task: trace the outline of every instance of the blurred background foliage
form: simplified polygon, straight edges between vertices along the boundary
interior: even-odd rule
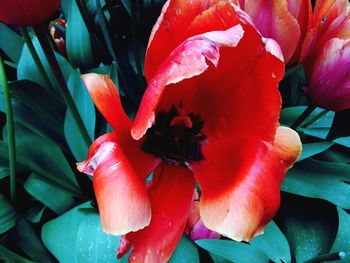
[[[66,84],[74,100],[88,134],[87,142],[81,135],[70,110],[66,107],[50,63],[47,59],[32,29],[27,27],[30,37],[48,78],[46,81],[33,60],[29,49],[17,27],[10,27],[0,23],[0,54],[4,58],[14,114],[16,149],[16,198],[11,200],[9,164],[5,110],[3,93],[0,98],[0,123],[2,130],[0,145],[0,262],[118,262],[115,256],[119,237],[105,235],[101,230],[90,177],[77,172],[75,164],[86,158],[89,142],[111,129],[99,112],[95,108],[80,77],[82,73],[91,72],[109,75],[119,88],[124,107],[130,116],[134,115],[146,86],[143,70],[143,62],[149,35],[164,2],[160,0],[62,0],[60,10],[52,19],[59,18],[66,20],[67,28],[55,24],[55,29],[62,34],[66,47],[66,54],[55,53]],[[278,215],[267,227],[265,234],[256,238],[251,243],[240,243],[229,240],[199,240],[194,242],[184,235],[170,262],[234,262],[238,263],[267,262],[323,262],[342,258],[341,262],[350,262],[350,197],[350,131],[349,127],[350,111],[333,112],[317,108],[296,127],[303,141],[303,152],[299,161],[288,173],[282,187],[282,203]],[[301,65],[288,69],[280,86],[283,102],[280,123],[290,127],[308,107],[309,102],[302,88],[308,83]],[[127,255],[118,261],[127,262]]]

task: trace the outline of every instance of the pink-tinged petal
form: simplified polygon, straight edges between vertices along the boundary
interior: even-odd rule
[[[159,68],[156,75],[150,82],[142,100],[139,110],[135,118],[131,131],[132,137],[137,140],[141,138],[149,127],[154,123],[155,116],[155,112],[162,98],[165,87],[170,84],[174,84],[201,74],[207,70],[209,66],[207,62],[217,66],[220,54],[219,49],[221,46],[232,47],[236,46],[239,42],[243,35],[242,26],[238,25],[225,31],[218,31],[210,32],[190,38],[175,49]]]
[[[286,63],[290,60],[298,44],[300,38],[301,32],[299,24],[295,17],[289,12],[288,7],[286,0],[268,0],[270,1],[262,0],[246,0],[245,3],[244,9],[252,18],[256,26],[263,36],[274,39],[280,44]]]
[[[181,237],[185,227],[186,220],[188,216],[194,187],[194,179],[190,170],[180,166],[173,166],[163,165],[157,172],[149,189],[149,194],[152,206],[152,217],[150,225],[144,229],[134,233],[130,233],[123,237],[117,256],[122,257],[133,244],[134,248],[130,255],[129,262],[135,262],[154,263],[167,262]]]
[[[89,73],[82,76],[82,77],[90,95],[96,106],[109,123],[118,134],[120,136],[123,134],[129,133],[131,125],[131,121],[130,120],[124,111],[121,103],[118,91],[112,80],[107,76],[93,73]]]
[[[214,140],[203,146],[204,161],[193,165],[194,174],[201,188],[202,193],[200,203],[200,215],[206,227],[223,235],[238,241],[243,240],[247,241],[263,231],[265,225],[275,214],[279,206],[280,200],[279,188],[286,171],[299,156],[301,149],[301,144],[298,134],[289,128],[280,127],[277,131],[273,145],[253,137],[246,138],[230,137],[224,137]]]
[[[349,78],[350,70],[350,39],[346,40],[335,38],[328,41],[325,46],[322,53],[320,53],[315,63],[312,74],[309,86],[307,91],[313,103],[326,109],[337,111],[344,110],[350,108],[350,76]]]
[[[118,136],[114,133],[109,133],[100,137],[91,145],[87,159],[83,162],[77,165],[78,170],[88,174],[93,175],[93,184],[100,214],[102,227],[104,231],[111,234],[120,235],[125,234],[131,231],[136,231],[143,228],[148,225],[151,219],[151,205],[147,193],[144,179],[153,168],[154,163],[148,162],[140,162],[145,154],[141,150],[137,150],[124,149],[119,142]],[[142,163],[141,167],[137,167],[137,163]]]

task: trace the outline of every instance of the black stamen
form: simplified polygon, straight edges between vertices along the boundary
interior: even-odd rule
[[[189,117],[192,123],[192,127],[190,128],[182,124],[170,125],[172,120],[180,115],[176,107],[173,106],[168,112],[162,111],[159,112],[155,120],[155,124],[147,131],[145,141],[142,146],[142,150],[157,157],[160,157],[165,162],[169,164],[187,166],[193,161],[199,161],[203,159],[203,155],[201,149],[201,142],[206,139],[205,135],[201,133],[204,123],[200,116],[191,113],[183,117]]]

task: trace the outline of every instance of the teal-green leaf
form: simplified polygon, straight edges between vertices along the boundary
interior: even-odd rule
[[[317,143],[313,143],[303,144],[302,149],[302,153],[298,160],[299,161],[301,161],[315,155],[324,151],[330,148],[334,143],[330,142],[319,142]]]
[[[266,227],[263,234],[258,236],[253,239],[250,243],[253,247],[257,248],[265,252],[269,257],[269,259],[275,262],[282,262],[286,263],[291,262],[290,248],[287,239],[275,223],[272,220]]]
[[[42,78],[41,75],[34,62],[26,44],[25,44],[18,64],[17,73],[17,80],[30,80],[38,84],[43,87],[47,88],[45,82]],[[33,36],[32,42],[36,50],[46,72],[51,83],[57,91],[60,88],[58,83],[56,80],[55,76],[47,59],[46,58],[37,38]],[[68,78],[73,71],[71,64],[62,56],[55,51],[55,55],[63,75],[67,82]]]
[[[0,262],[9,263],[7,262],[16,263],[34,263],[34,262],[27,259],[13,252],[5,247],[1,245],[0,246]]]
[[[45,206],[39,202],[36,202],[39,204],[34,204],[26,211],[25,216],[26,220],[27,220],[32,223],[38,223],[40,222],[44,212],[46,208],[46,206]]]
[[[350,209],[350,183],[349,185],[350,177],[350,165],[341,163],[335,163],[325,162],[309,159],[295,165],[288,173],[282,184],[282,191],[302,196],[323,199],[333,203],[340,207]]]
[[[119,262],[116,258],[116,252],[119,242],[119,237],[105,234],[101,228],[99,215],[96,213],[85,213],[79,209],[87,209],[92,208],[89,203],[85,203],[78,206],[44,225],[42,229],[42,240],[51,253],[56,257],[58,261],[62,263],[91,262],[91,263],[96,262],[112,263]]]
[[[70,3],[70,8],[68,12],[66,34],[66,44],[67,54],[70,61],[73,65],[86,68],[93,66],[94,62],[89,32],[83,19],[78,6],[76,0],[72,0]]]
[[[2,234],[10,229],[15,226],[17,217],[16,212],[12,206],[0,192],[0,234]]]
[[[11,60],[17,64],[20,58],[24,42],[20,36],[4,24],[0,22],[0,48]]]
[[[64,191],[59,187],[53,184],[33,173],[27,179],[24,184],[24,189],[36,199],[44,204],[58,214],[62,214],[74,205],[74,201],[73,197]]]
[[[269,262],[267,254],[259,249],[252,246],[248,244],[236,242],[227,240],[202,239],[204,240],[200,240],[194,241],[197,245],[211,253],[236,263],[260,263]]]
[[[331,247],[336,234],[337,217],[336,208],[327,202],[315,199],[309,199],[298,197],[288,196],[288,199],[283,200],[278,219],[280,226],[288,241],[292,251],[292,255],[297,263],[302,263],[319,255],[327,253]]]
[[[340,137],[332,141],[343,146],[350,148],[350,136],[346,136],[348,137]]]
[[[54,261],[52,257],[46,249],[41,241],[38,237],[31,225],[23,219],[19,219],[13,233],[11,233],[11,238],[16,244],[19,247],[24,251],[27,256],[36,262],[45,262],[49,263]]]
[[[68,81],[68,86],[72,96],[77,107],[84,124],[87,130],[91,140],[93,140],[94,136],[96,120],[95,108],[90,96],[84,83],[79,72],[75,71],[70,77]],[[64,131],[66,140],[74,156],[78,162],[83,161],[87,156],[88,151],[88,147],[85,143],[76,124],[70,111],[71,110],[67,110],[66,116],[64,124]]]
[[[0,179],[2,179],[8,176],[9,176],[9,168],[7,167],[0,167]]]
[[[169,263],[182,263],[184,262],[199,263],[199,257],[198,250],[194,243],[185,235],[183,235],[172,255],[169,261]]]
[[[339,223],[337,236],[330,250],[330,252],[338,252],[342,251],[346,253],[346,257],[341,261],[333,261],[341,263],[350,262],[350,214],[340,208],[338,208]]]

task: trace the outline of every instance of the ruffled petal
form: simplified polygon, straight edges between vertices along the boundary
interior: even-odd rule
[[[245,2],[244,11],[248,13],[252,18],[256,26],[263,36],[274,39],[279,43],[283,52],[286,64],[290,60],[298,44],[301,35],[301,31],[298,22],[294,16],[289,12],[287,2],[286,0],[273,0],[269,1],[263,0],[246,0]]]
[[[179,166],[173,166],[163,165],[156,173],[149,190],[149,194],[152,205],[152,217],[150,225],[144,229],[134,233],[131,233],[123,237],[117,255],[119,257],[123,256],[133,245],[134,247],[128,262],[137,262],[152,263],[167,262],[181,237],[184,230],[189,211],[194,188],[194,179],[190,170]]]
[[[277,131],[273,144],[254,138],[223,137],[209,143],[203,147],[204,161],[193,165],[194,174],[201,188],[202,193],[200,203],[200,211],[201,217],[206,227],[223,235],[238,241],[243,240],[247,241],[263,231],[265,225],[275,214],[279,206],[280,200],[279,188],[286,172],[299,156],[301,149],[301,144],[298,134],[289,128],[280,127]]]
[[[107,76],[93,73],[89,73],[82,76],[83,79],[89,93],[96,106],[109,123],[118,134],[120,137],[122,134],[126,134],[130,132],[131,122],[130,120],[124,111],[121,103],[118,91],[112,80]]]
[[[105,232],[116,235],[120,235],[125,234],[131,231],[136,231],[143,228],[148,225],[151,219],[151,205],[148,196],[145,184],[145,178],[158,162],[156,159],[152,162],[142,161],[145,154],[140,150],[135,149],[131,151],[122,147],[115,133],[109,133],[100,137],[91,145],[87,159],[83,162],[77,165],[78,170],[88,174],[93,175],[93,184],[101,218],[102,227]],[[130,148],[134,144],[130,144]]]
[[[148,45],[145,61],[145,73],[147,80],[150,80],[154,75],[157,69],[164,60],[171,52],[175,48],[187,38],[191,36],[186,31],[186,30],[194,19],[196,17],[221,0],[211,0],[207,1],[197,0],[190,1],[176,0],[168,0],[164,5],[162,9],[161,14],[152,30]],[[207,32],[209,30],[203,30],[201,33]],[[158,49],[160,45],[162,48]]]

